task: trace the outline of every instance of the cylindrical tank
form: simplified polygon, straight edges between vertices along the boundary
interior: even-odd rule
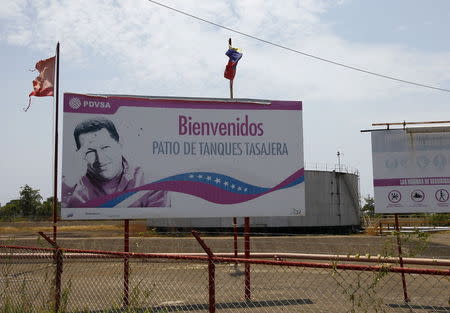
[[[306,211],[305,216],[284,216],[262,217],[251,217],[250,222],[251,226],[254,231],[295,233],[324,231],[325,232],[338,232],[354,230],[360,227],[359,177],[357,173],[352,173],[336,171],[305,170],[305,189]],[[184,229],[201,228],[219,231],[232,229],[232,217],[226,218],[155,218],[149,219],[147,224],[149,228],[156,228],[164,230],[173,229]],[[243,218],[238,218],[238,226],[243,227]]]

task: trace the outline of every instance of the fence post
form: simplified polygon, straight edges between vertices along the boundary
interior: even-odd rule
[[[55,280],[54,307],[54,312],[57,313],[60,311],[61,288],[62,281],[63,263],[63,252],[61,248],[56,244],[56,242],[42,232],[37,233],[41,236],[55,248],[53,255],[54,262],[56,266],[55,273],[55,277],[54,282]]]
[[[401,246],[400,231],[399,223],[398,219],[398,215],[396,212],[395,217],[395,223],[397,242],[399,258],[400,267],[403,268],[403,262]],[[401,273],[402,279],[402,283],[404,296],[404,300],[405,302],[409,302],[407,291],[406,281],[404,272]]]
[[[55,312],[59,312],[60,308],[61,290],[62,279],[63,265],[63,254],[62,250],[58,247],[55,253],[56,270],[55,279]]]
[[[128,308],[129,304],[129,259],[128,255],[124,255],[124,268],[123,279],[124,277],[123,283],[124,293],[123,302],[123,306]],[[124,223],[124,252],[129,252],[129,220],[125,218]]]
[[[208,273],[209,281],[208,279],[209,289],[209,313],[215,313],[216,311],[215,294],[215,272],[214,255],[210,249],[206,244],[200,237],[199,233],[195,230],[192,230],[192,233],[195,238],[204,250],[208,256]]]
[[[250,218],[245,216],[244,221],[244,248],[245,258],[248,259],[250,258]],[[245,301],[251,301],[251,290],[250,269],[250,265],[247,261],[245,264]]]

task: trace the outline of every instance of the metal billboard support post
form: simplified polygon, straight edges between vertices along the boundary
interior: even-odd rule
[[[234,230],[233,235],[234,253],[234,258],[238,258],[238,231],[237,218],[235,217],[233,217],[233,226]],[[236,276],[240,276],[244,274],[244,272],[239,269],[238,263],[237,260],[234,264],[235,274]]]
[[[396,235],[398,250],[400,267],[403,268],[403,262],[401,246],[400,230],[398,218],[398,214],[396,212],[395,214],[395,221]],[[401,275],[402,277],[402,283],[404,296],[404,300],[405,302],[409,302],[409,300],[407,292],[407,289],[405,275],[402,271]]]
[[[129,257],[125,255],[124,258],[124,274],[123,278],[124,278],[123,284],[124,290],[123,304],[124,308],[129,306]],[[125,218],[124,223],[124,252],[129,252],[129,220]]]
[[[250,258],[250,218],[245,216],[244,221],[244,248],[245,258],[248,259]],[[249,263],[245,263],[245,301],[251,301],[251,289],[250,270],[250,265]]]
[[[233,226],[234,234],[233,232],[234,242],[234,257],[236,258],[238,257],[238,253],[237,234],[237,218],[235,217],[233,217]]]

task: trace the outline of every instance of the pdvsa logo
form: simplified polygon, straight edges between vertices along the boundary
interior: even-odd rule
[[[69,107],[75,110],[81,107],[82,104],[79,98],[74,98],[70,99],[69,103]]]
[[[73,98],[69,100],[69,107],[75,110],[79,109],[80,107],[87,108],[93,108],[108,109],[112,108],[109,102],[98,101],[94,101],[86,100],[82,101],[78,98]]]

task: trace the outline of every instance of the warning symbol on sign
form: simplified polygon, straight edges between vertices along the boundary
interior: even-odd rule
[[[388,193],[388,198],[390,202],[394,203],[398,203],[401,199],[401,194],[400,192],[396,190],[393,190]]]
[[[440,202],[447,202],[449,198],[449,192],[445,189],[438,189],[435,194],[435,198]]]
[[[425,196],[424,192],[422,190],[418,189],[411,191],[411,199],[415,202],[422,202],[424,200]]]

